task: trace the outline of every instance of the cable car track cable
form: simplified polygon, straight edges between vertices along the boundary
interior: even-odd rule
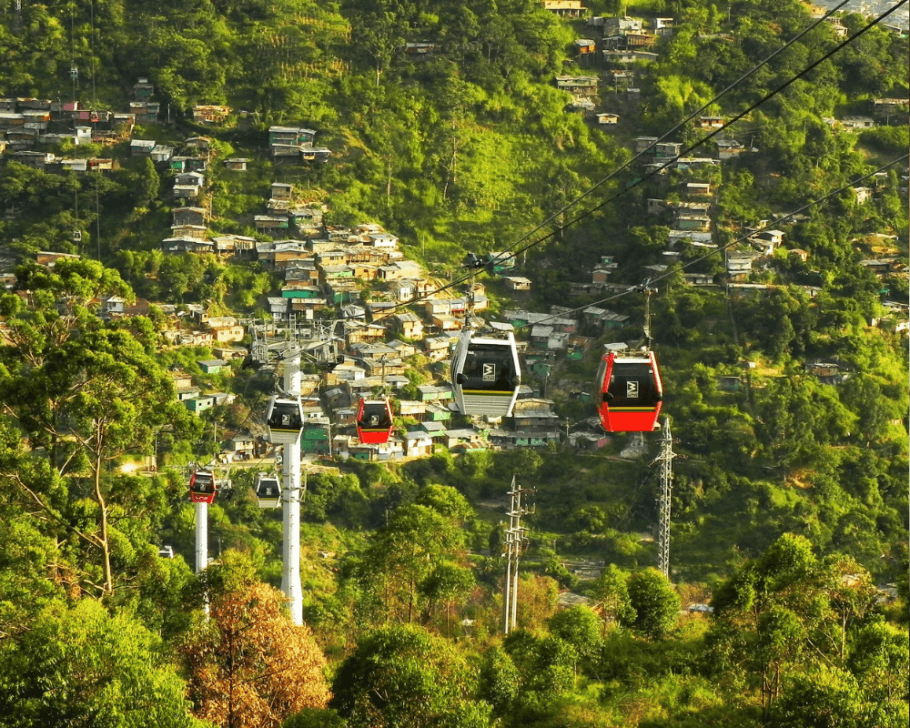
[[[808,203],[797,209],[785,215],[776,218],[771,222],[775,224],[785,221],[798,215],[815,206],[825,203],[833,197],[853,187],[866,179],[886,170],[902,161],[910,159],[910,154],[906,154],[849,182],[818,199]],[[721,253],[733,246],[750,239],[752,234],[748,234],[735,239],[700,257],[672,269],[649,280],[649,285],[657,283],[680,271]],[[638,291],[636,286],[602,299],[535,321],[535,325],[598,305],[612,301]],[[528,327],[526,325],[513,327],[517,330]]]
[[[646,149],[607,175],[535,228],[502,251],[508,253],[559,215],[577,204],[599,187],[625,169],[655,145],[678,129],[758,70],[776,56],[817,26],[846,3],[842,2],[770,55],[696,111],[663,135]],[[897,4],[888,9],[854,34],[840,43],[817,60],[723,125],[688,147],[680,155],[687,154],[705,143],[765,102],[772,98],[836,53],[851,43],[910,0],[901,0]],[[669,167],[675,160],[670,160],[659,168],[646,174],[607,200],[577,216],[561,227],[562,231],[584,219],[603,207],[615,201],[624,194]],[[469,281],[472,275],[465,275],[430,293],[424,294],[396,304],[390,308],[389,312],[429,299],[433,295]],[[552,231],[514,252],[516,256],[553,237],[557,231]]]

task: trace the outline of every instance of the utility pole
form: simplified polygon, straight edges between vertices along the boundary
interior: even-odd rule
[[[506,571],[504,588],[503,611],[504,634],[508,635],[516,627],[517,613],[518,579],[518,569],[520,558],[528,543],[527,528],[521,526],[521,516],[534,512],[534,508],[522,504],[522,494],[533,492],[516,484],[516,476],[513,475],[509,493],[511,500],[510,507],[507,513],[509,517],[509,527],[506,532]]]
[[[661,464],[661,477],[660,492],[658,499],[659,522],[658,527],[658,568],[669,580],[669,560],[672,486],[672,460],[675,456],[672,450],[672,438],[668,417],[663,417],[663,435],[661,453],[657,459]]]

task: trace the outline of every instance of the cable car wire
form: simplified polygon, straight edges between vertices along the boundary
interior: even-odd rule
[[[910,154],[906,154],[861,176],[832,191],[820,198],[773,220],[773,224],[778,224],[796,216],[818,205],[823,204],[835,196],[853,187],[866,179],[886,170],[902,161],[910,159]],[[721,253],[733,246],[750,239],[752,234],[746,234],[727,243],[704,255],[650,279],[648,285],[653,285],[680,271]],[[638,287],[630,287],[629,290],[623,291],[597,301],[535,321],[535,325],[550,320],[578,312],[596,305],[609,302],[638,291]],[[513,327],[517,330],[528,327],[526,325]]]
[[[513,249],[560,215],[579,203],[598,188],[634,163],[664,139],[673,134],[740,84],[844,6],[849,0],[843,1],[777,49],[707,102],[653,142],[645,149],[597,182],[505,249],[502,253],[511,253]],[[819,63],[857,38],[878,22],[910,0],[902,0],[854,35],[848,38],[819,60],[792,78],[745,111],[684,150],[680,156],[687,154],[711,139],[758,106],[771,98],[813,68]],[[427,299],[432,295],[451,288],[469,280],[472,274],[468,274],[451,282],[430,294],[424,294],[396,304],[391,311]],[[660,172],[672,163],[671,162],[647,174],[592,210],[592,212],[614,201],[629,190]],[[551,232],[515,252],[517,255],[552,237],[556,232]],[[561,228],[563,230],[588,215],[575,218]],[[491,260],[491,265],[506,258]]]
[[[820,64],[842,49],[900,7],[910,0],[903,0],[883,13],[856,33],[839,44],[791,78],[724,124],[721,128],[714,130],[698,142],[685,149],[680,156],[686,154],[723,131],[729,126],[745,116],[762,104],[769,100],[814,69]],[[664,164],[630,184],[617,194],[594,207],[580,214],[568,222],[563,228],[568,227],[591,215],[598,210],[614,201],[629,190],[636,187],[646,180],[651,178],[673,164],[677,160],[671,159]],[[554,231],[532,242],[515,252],[515,256],[556,235]]]

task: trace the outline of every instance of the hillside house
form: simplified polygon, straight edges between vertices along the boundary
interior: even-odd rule
[[[574,45],[576,52],[579,56],[587,56],[595,54],[597,49],[596,40],[579,38],[574,41]]]
[[[595,95],[598,91],[599,81],[598,77],[594,76],[558,76],[554,78],[557,89],[558,88],[579,96]]]
[[[514,293],[527,292],[531,290],[532,281],[527,278],[519,276],[504,276],[503,280],[506,288]]]
[[[684,273],[683,278],[686,285],[693,286],[702,286],[711,285],[713,282],[713,278],[710,274],[696,273]]]
[[[862,204],[866,202],[872,198],[872,189],[868,187],[855,187],[852,188],[855,195],[855,200],[857,204]]]
[[[305,146],[300,149],[300,159],[303,161],[327,162],[329,157],[331,156],[331,150],[324,147],[307,147]]]
[[[730,280],[739,282],[747,279],[752,270],[752,263],[755,256],[752,252],[728,252],[726,259],[726,271]]]
[[[700,116],[695,124],[697,129],[711,130],[715,130],[723,128],[725,121],[724,117],[720,116]]]
[[[658,140],[658,137],[646,136],[641,136],[634,139],[636,153],[648,152],[652,154],[654,153],[654,146]]]
[[[736,140],[728,139],[721,139],[715,141],[718,151],[718,159],[724,160],[736,157],[745,152],[754,151],[753,149],[747,147]]]
[[[245,331],[243,326],[239,324],[228,324],[219,326],[211,325],[212,333],[214,341],[221,344],[233,342],[238,342],[242,341],[245,335]]]
[[[713,184],[706,182],[687,182],[689,183],[684,183],[682,191],[688,196],[697,197],[709,197],[713,195],[714,191]]]
[[[605,63],[614,64],[626,64],[638,62],[652,62],[658,60],[658,54],[650,51],[630,50],[603,50],[602,55]]]
[[[628,31],[622,37],[624,41],[624,46],[620,46],[620,49],[627,50],[636,50],[644,48],[649,48],[655,45],[659,37],[643,30],[641,31]]]
[[[149,156],[156,145],[156,141],[152,140],[134,139],[130,141],[129,149],[132,156]]]
[[[204,175],[200,172],[196,171],[190,171],[177,174],[174,178],[175,185],[192,186],[200,187],[204,185],[205,179]]]
[[[206,222],[208,214],[206,208],[191,206],[185,206],[172,209],[172,228],[175,226],[204,226]]]
[[[879,116],[886,116],[901,114],[906,114],[910,105],[910,100],[897,98],[880,98],[873,101],[874,113]]]
[[[289,228],[289,221],[287,215],[254,215],[254,226],[257,232],[272,235],[281,233]]]
[[[424,328],[422,322],[418,316],[410,311],[405,313],[397,314],[393,317],[393,324],[396,330],[400,332],[405,337],[411,339],[420,339],[423,335]]]
[[[197,362],[204,373],[209,374],[216,374],[229,369],[229,362],[219,359],[213,359],[211,360],[201,360]]]
[[[208,228],[203,225],[171,225],[171,237],[180,239],[193,238],[203,240],[207,238]]]
[[[225,121],[232,111],[231,107],[220,105],[197,105],[193,107],[193,119],[195,123],[210,124],[221,124]]]
[[[785,233],[779,230],[762,230],[751,238],[753,243],[757,245],[764,255],[769,255],[773,253],[775,249],[782,245]]]
[[[428,56],[435,50],[436,46],[434,43],[428,42],[406,42],[404,48],[404,50],[406,55],[420,58]]]
[[[239,171],[243,172],[247,171],[247,166],[251,160],[247,158],[233,157],[225,160],[223,163],[226,169],[233,171]]]
[[[179,238],[167,238],[162,241],[162,251],[169,254],[186,253],[194,253],[198,254],[207,253],[214,253],[214,243],[210,241],[204,240],[198,238],[183,237]]]
[[[322,289],[316,286],[305,285],[298,281],[294,281],[282,287],[281,292],[282,297],[290,299],[311,299],[320,298],[322,294]]]
[[[541,0],[544,9],[561,17],[580,18],[587,12],[587,8],[581,4],[581,0]]]
[[[603,17],[603,26],[604,34],[623,34],[629,32],[635,32],[643,30],[644,26],[644,21],[639,18],[634,18],[627,16],[620,17]]]
[[[514,269],[516,264],[516,255],[512,252],[508,252],[490,251],[485,258],[485,262],[493,274],[500,274]]]
[[[658,159],[668,159],[678,157],[682,149],[682,143],[676,142],[658,142],[654,144],[653,150],[654,156]]]
[[[278,146],[292,146],[298,148],[304,145],[311,145],[315,139],[316,131],[311,129],[296,127],[273,126],[269,128],[269,147],[272,148]]]
[[[875,127],[875,120],[869,117],[861,116],[848,116],[843,118],[838,122],[842,128],[851,130],[858,129],[867,129]]]
[[[215,252],[223,256],[227,256],[251,258],[255,256],[256,242],[255,238],[237,235],[214,236],[212,240],[215,246]]]
[[[150,83],[147,77],[138,77],[136,82],[133,86],[133,94],[136,99],[147,99],[154,95],[154,85]]]
[[[619,329],[629,324],[629,316],[625,314],[620,314],[595,306],[591,306],[583,310],[583,321],[605,329]]]
[[[430,434],[424,431],[417,430],[405,433],[404,438],[404,455],[407,457],[428,457],[432,455],[434,451],[434,445],[433,440]]]
[[[618,114],[607,112],[594,114],[597,125],[617,125],[619,121],[620,117]]]
[[[292,200],[293,185],[287,183],[275,182],[270,185],[270,196],[272,199],[283,200]]]
[[[669,17],[656,17],[651,21],[651,26],[654,30],[656,34],[663,37],[672,35],[675,29],[675,18]]]
[[[174,155],[174,147],[157,144],[150,152],[150,156],[153,162],[157,164],[167,164]]]

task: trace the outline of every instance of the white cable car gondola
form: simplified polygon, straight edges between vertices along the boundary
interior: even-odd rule
[[[196,468],[193,473],[190,480],[189,487],[191,503],[205,503],[209,504],[213,503],[217,492],[217,488],[214,474],[211,470],[202,468]]]
[[[273,395],[270,400],[266,419],[272,444],[293,444],[298,442],[304,425],[302,405],[299,398],[284,398]]]
[[[506,338],[479,337],[470,329],[463,331],[453,354],[451,365],[452,383],[457,406],[462,413],[468,415],[484,415],[495,418],[511,415],[521,382],[521,373],[514,335],[509,331]]]
[[[265,473],[259,473],[255,491],[260,508],[275,508],[281,506],[281,486],[279,478]]]

